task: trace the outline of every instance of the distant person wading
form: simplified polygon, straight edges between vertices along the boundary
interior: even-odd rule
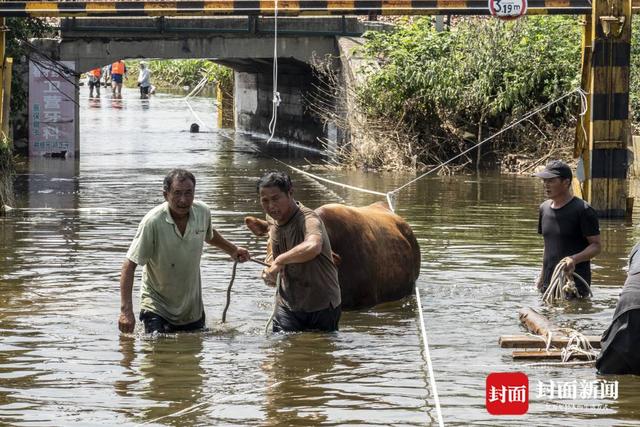
[[[145,61],[141,61],[139,65],[140,66],[138,79],[137,82],[140,91],[140,95],[141,99],[147,99],[149,96],[151,87],[150,78],[151,74],[148,65]]]

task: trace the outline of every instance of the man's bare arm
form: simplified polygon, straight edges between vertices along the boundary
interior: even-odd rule
[[[134,279],[134,275],[137,264],[126,258],[122,266],[120,281],[120,296],[121,306],[119,320],[118,322],[120,331],[124,333],[129,333],[133,332],[135,325],[135,317],[133,313],[132,296],[132,292]]]

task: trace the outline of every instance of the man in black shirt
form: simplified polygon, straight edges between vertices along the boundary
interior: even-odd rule
[[[543,179],[545,194],[548,199],[540,205],[539,214],[538,233],[543,235],[544,243],[543,268],[537,284],[539,289],[544,292],[549,285],[553,271],[558,263],[563,259],[567,258],[566,272],[569,276],[574,272],[580,275],[587,283],[591,284],[590,260],[601,252],[599,225],[597,215],[595,211],[587,202],[572,195],[571,190],[572,173],[570,167],[562,161],[556,160],[550,162],[543,171],[534,175]],[[575,280],[580,298],[589,295],[589,291],[580,280]]]

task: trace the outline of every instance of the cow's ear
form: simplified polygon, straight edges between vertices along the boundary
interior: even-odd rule
[[[332,251],[331,253],[332,257],[332,258],[334,265],[339,266],[341,263],[341,256],[336,253]]]
[[[244,220],[247,227],[253,234],[260,237],[265,236],[268,232],[268,222],[251,216],[247,216]]]

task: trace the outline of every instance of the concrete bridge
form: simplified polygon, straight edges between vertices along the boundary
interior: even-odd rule
[[[61,21],[59,40],[36,40],[36,46],[50,57],[62,61],[74,61],[78,72],[85,72],[95,67],[110,64],[118,59],[146,58],[167,59],[209,59],[233,69],[235,73],[234,83],[235,125],[239,131],[267,134],[272,113],[274,36],[275,18],[249,16],[245,17],[194,17],[188,18],[166,17],[112,18],[68,18]],[[336,137],[336,133],[308,114],[303,95],[310,90],[314,79],[310,63],[330,57],[336,67],[340,67],[339,37],[359,36],[370,27],[355,18],[337,17],[289,17],[277,19],[278,85],[277,89],[281,96],[275,137],[318,147],[317,137]]]

